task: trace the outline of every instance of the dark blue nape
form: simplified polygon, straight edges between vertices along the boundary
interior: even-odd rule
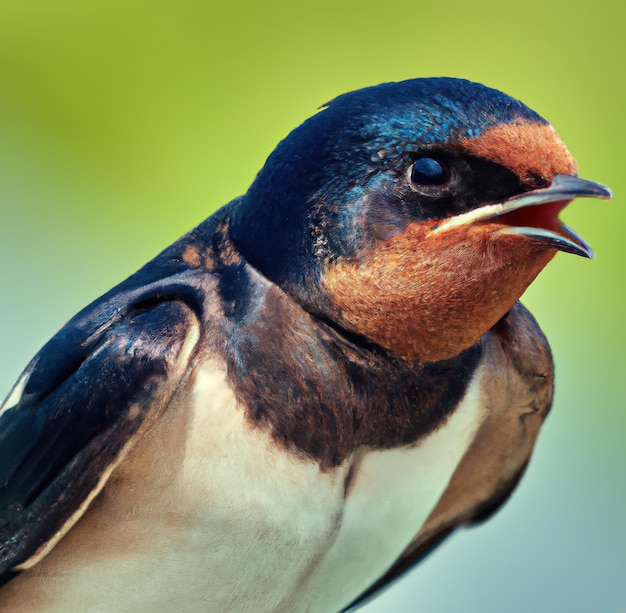
[[[331,101],[319,112],[296,129],[276,147],[247,193],[234,209],[231,224],[231,236],[244,257],[265,275],[288,291],[304,291],[303,286],[311,286],[319,275],[319,258],[342,253],[332,248],[346,238],[325,234],[325,226],[344,233],[350,224],[343,223],[342,216],[351,214],[345,205],[355,200],[368,186],[368,182],[395,163],[409,150],[476,137],[493,125],[516,122],[546,122],[520,102],[498,91],[465,80],[448,78],[430,78],[383,84],[344,94]]]

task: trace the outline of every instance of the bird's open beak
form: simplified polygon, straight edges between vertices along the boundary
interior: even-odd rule
[[[499,203],[489,204],[456,216],[439,224],[436,231],[442,231],[470,223],[491,222],[502,224],[504,232],[526,236],[548,244],[559,250],[590,258],[595,257],[591,247],[574,231],[559,220],[558,215],[565,206],[576,197],[594,197],[607,199],[612,197],[611,191],[601,184],[569,175],[555,174],[550,186],[528,192]]]

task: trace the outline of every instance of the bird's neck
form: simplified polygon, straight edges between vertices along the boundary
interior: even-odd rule
[[[342,330],[310,313],[277,286],[249,267],[246,273],[254,306],[241,318],[234,312],[229,319],[226,346],[229,377],[251,423],[258,427],[270,430],[276,442],[318,462],[322,469],[329,469],[340,464],[362,445],[377,449],[388,449],[416,442],[434,430],[453,412],[480,360],[482,348],[477,345],[451,359],[435,364],[422,366],[396,358],[376,345],[363,346],[354,335],[344,335]]]

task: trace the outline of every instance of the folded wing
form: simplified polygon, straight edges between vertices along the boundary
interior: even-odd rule
[[[45,556],[82,515],[114,469],[137,439],[161,414],[187,374],[199,333],[198,317],[190,304],[173,288],[118,297],[95,303],[70,321],[34,358],[0,408],[0,585],[19,571],[31,566]]]

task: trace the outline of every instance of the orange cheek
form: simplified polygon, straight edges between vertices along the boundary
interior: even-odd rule
[[[472,345],[510,309],[530,283],[556,252],[551,249],[546,249],[523,237],[498,232],[499,226],[488,224],[464,227],[432,235],[423,225],[411,224],[406,231],[387,241],[381,242],[357,261],[338,260],[325,271],[322,283],[339,309],[339,318],[348,326],[404,358],[427,362],[450,358]]]

